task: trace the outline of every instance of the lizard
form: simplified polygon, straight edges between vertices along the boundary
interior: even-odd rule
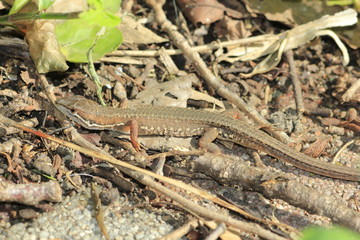
[[[360,169],[337,165],[318,160],[295,150],[248,123],[247,122],[232,118],[224,114],[195,109],[175,107],[151,106],[143,106],[127,108],[120,108],[106,107],[99,105],[95,102],[80,96],[75,96],[68,98],[57,100],[57,108],[68,117],[86,129],[99,130],[111,130],[126,134],[130,134],[131,141],[136,149],[140,148],[137,138],[138,135],[155,135],[180,137],[203,136],[199,141],[199,146],[202,142],[202,147],[208,147],[214,149],[211,151],[217,151],[213,143],[207,143],[217,138],[233,142],[242,146],[258,150],[266,153],[278,159],[289,163],[298,168],[317,174],[333,178],[359,182],[360,180]],[[205,136],[208,138],[205,142]]]

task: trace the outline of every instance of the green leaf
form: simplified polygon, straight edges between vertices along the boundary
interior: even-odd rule
[[[10,10],[9,14],[13,14],[18,12],[19,11],[26,5],[31,1],[29,0],[15,0],[15,1]]]
[[[113,0],[111,1],[104,1],[103,4],[104,10],[108,11],[112,13],[116,13],[120,8],[122,0]]]
[[[87,54],[90,48],[95,44],[92,54],[94,62],[106,54],[116,49],[122,43],[122,33],[115,27],[120,24],[121,19],[119,17],[104,9],[102,0],[87,0],[90,7],[89,10],[80,14],[79,19],[69,20],[56,25],[56,34],[60,47],[61,52],[65,55],[68,61],[73,62],[87,62]]]
[[[308,228],[303,231],[303,236],[300,240],[351,240],[360,239],[360,235],[348,229],[341,227],[338,226],[333,228],[328,229],[320,227],[312,227]]]
[[[94,47],[92,56],[94,61],[98,60],[100,58],[106,54],[114,50],[121,44],[122,40],[122,34],[117,28],[113,28],[103,27],[96,25],[87,26],[85,21],[81,19],[71,20],[67,21],[63,24],[56,26],[56,33],[58,41],[60,45],[60,51],[64,54],[68,61],[73,62],[87,62],[87,53],[96,41],[96,46]],[[105,28],[104,34],[98,37],[98,33]]]
[[[24,7],[28,4],[31,4],[31,0],[15,0],[15,1],[9,13],[9,14],[13,14],[18,12]],[[56,0],[39,0],[37,4],[37,10],[40,11],[49,8],[55,1]]]
[[[92,25],[96,25],[110,27],[115,27],[120,24],[120,17],[105,11],[102,11],[90,9],[88,11],[81,13],[79,17],[84,20],[85,20],[87,24]]]
[[[89,7],[92,8],[100,10],[100,9],[103,10],[107,11],[111,13],[115,13],[120,9],[121,3],[123,1],[119,0],[114,0],[110,1],[106,0],[105,1],[101,0],[88,0]]]
[[[57,179],[40,171],[36,169],[32,169],[32,173],[33,172],[42,176],[50,180],[55,180],[56,182]]]
[[[97,9],[99,10],[103,10],[103,1],[101,0],[88,0],[87,3],[88,1],[89,8]]]
[[[54,0],[39,0],[38,5],[38,10],[40,11],[46,9],[47,9],[56,1]]]

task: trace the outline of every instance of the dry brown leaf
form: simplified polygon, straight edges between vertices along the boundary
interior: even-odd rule
[[[122,32],[123,36],[123,42],[125,43],[134,44],[132,43],[139,44],[143,44],[160,43],[168,41],[168,39],[160,37],[149,29],[145,27],[134,19],[135,18],[125,15],[121,15],[122,21],[118,28]]]
[[[208,24],[212,23],[221,19],[224,15],[225,6],[217,1],[215,0],[176,0],[185,16],[195,25],[198,23],[207,24]]]
[[[244,21],[242,20],[233,19],[233,18],[226,16],[224,16],[219,22],[215,23],[215,27],[214,29],[216,33],[219,38],[226,37],[228,38],[226,39],[239,39],[249,37],[252,33],[247,29],[245,27]]]
[[[136,95],[136,99],[129,101],[129,107],[140,105],[172,106],[183,107],[187,107],[187,103],[190,98],[197,101],[204,101],[213,104],[217,107],[224,109],[223,103],[215,98],[208,95],[192,89],[192,83],[198,83],[199,81],[195,74],[190,74],[165,82],[164,82],[145,90]]]
[[[33,84],[35,83],[35,79],[31,77],[30,76],[29,71],[21,71],[20,75],[22,80],[26,85]]]
[[[65,58],[59,50],[59,46],[57,40],[55,36],[55,28],[53,22],[46,20],[38,20],[29,25],[28,26],[28,30],[26,35],[26,39],[28,43],[29,47],[29,51],[32,58],[39,73],[44,73],[54,71],[65,71],[69,68],[66,63]]]
[[[267,72],[272,69],[276,67],[280,61],[285,47],[287,43],[288,39],[286,35],[284,35],[283,38],[278,41],[278,46],[276,46],[276,50],[272,53],[270,54],[255,67],[251,73],[247,74],[241,74],[241,76],[245,78],[249,78],[256,74],[259,74]]]
[[[324,3],[320,1],[307,0],[299,1],[274,0],[270,1],[254,0],[245,0],[246,7],[249,12],[259,14],[264,14],[268,20],[280,22],[287,25],[287,26],[292,27],[306,23],[313,20],[317,19],[323,15],[329,14],[333,14],[337,12],[343,10],[338,7],[326,7]]]
[[[68,69],[65,58],[60,51],[55,35],[55,31],[54,22],[50,20],[30,20],[26,19],[21,21],[16,22],[16,25],[26,33],[26,41],[28,42],[30,55],[39,73],[44,73],[52,71],[64,71]],[[36,12],[38,8],[38,1],[29,1],[19,12],[21,13]],[[11,0],[6,1],[10,6],[14,2]]]
[[[258,69],[254,72],[244,75],[244,76],[249,77],[257,73],[269,71],[275,64],[274,60],[278,60],[282,53],[288,50],[296,48],[312,40],[317,36],[327,35],[332,37],[342,52],[344,57],[343,60],[344,66],[349,62],[348,53],[345,46],[343,44],[338,38],[335,33],[329,30],[322,30],[327,28],[354,25],[357,21],[357,14],[355,10],[351,9],[348,9],[330,16],[326,15],[319,19],[296,27],[285,32],[275,35],[264,35],[264,39],[245,46],[241,46],[228,51],[217,59],[217,61],[225,61],[229,62],[240,61],[247,61],[255,59],[265,55],[274,54],[270,56],[257,68],[261,67],[261,71]],[[287,40],[285,46],[283,44],[285,38]],[[265,66],[269,66],[268,70]]]
[[[331,140],[331,137],[329,136],[321,136],[304,151],[303,153],[314,158],[317,158],[323,154],[326,148],[326,147]]]
[[[257,0],[244,0],[247,10],[251,13],[257,13],[264,14],[266,18],[272,21],[276,21],[281,22],[291,27],[297,26],[313,20],[318,19],[322,15],[329,14],[333,14],[340,11],[344,9],[343,7],[339,6],[328,6],[322,1],[306,0],[298,1],[276,0],[269,1]],[[336,32],[342,40],[346,41],[346,43],[350,45],[353,49],[360,47],[360,24],[356,24],[358,25],[347,28],[337,29]]]

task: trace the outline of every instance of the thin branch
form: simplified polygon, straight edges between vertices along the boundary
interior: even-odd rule
[[[296,106],[298,114],[301,116],[305,109],[303,99],[301,88],[301,84],[296,71],[296,67],[295,65],[293,51],[291,50],[289,50],[285,52],[285,53],[288,63],[289,63],[290,73],[291,78],[294,89]]]

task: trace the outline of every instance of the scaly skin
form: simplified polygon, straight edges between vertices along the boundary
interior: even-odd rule
[[[124,133],[129,133],[129,128],[126,128],[127,123],[135,121],[138,127],[138,135],[160,135],[184,137],[189,136],[202,135],[207,129],[216,128],[219,133],[219,138],[234,142],[243,146],[262,151],[274,157],[291,164],[301,169],[314,173],[329,177],[359,182],[360,180],[360,169],[346,167],[325,162],[315,159],[302,153],[298,152],[245,122],[230,118],[225,115],[201,110],[171,107],[147,106],[133,108],[121,109],[101,106],[92,101],[80,96],[76,96],[66,99],[62,99],[57,102],[59,110],[72,119],[87,129],[106,130],[112,130]]]

